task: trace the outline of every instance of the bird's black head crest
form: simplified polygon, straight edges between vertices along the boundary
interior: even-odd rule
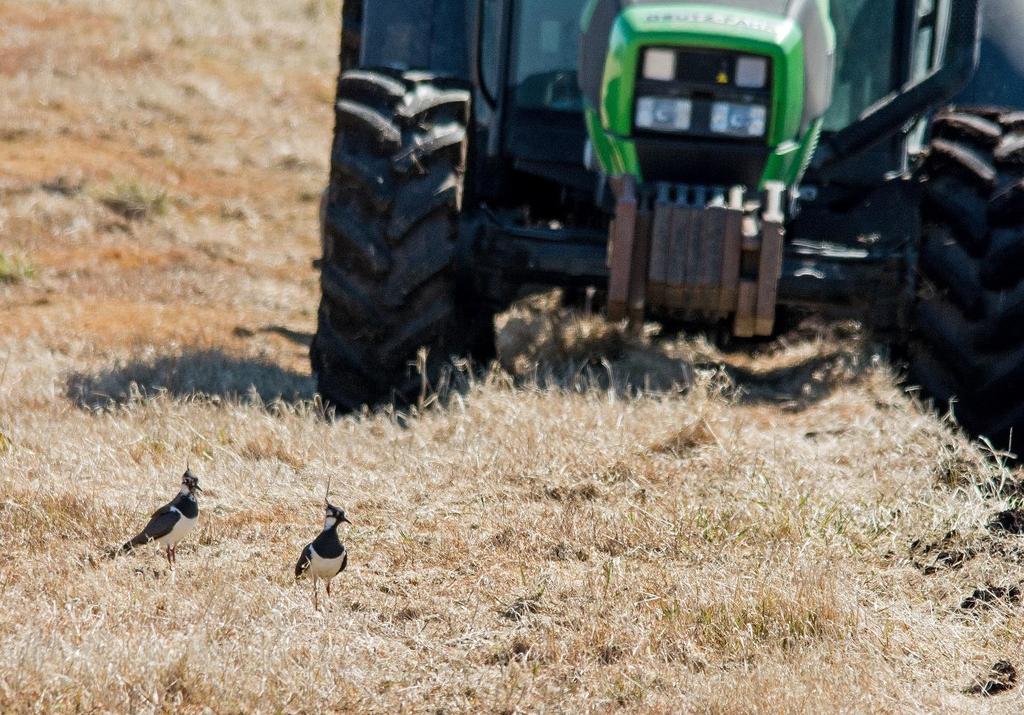
[[[344,509],[335,506],[325,501],[325,518],[328,520],[334,520],[335,524],[343,522],[346,523],[351,523],[347,518]]]
[[[182,485],[191,491],[202,491],[201,487],[199,487],[199,480],[190,470],[188,466],[182,478]]]

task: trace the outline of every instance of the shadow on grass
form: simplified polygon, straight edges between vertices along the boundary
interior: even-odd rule
[[[267,361],[232,357],[217,350],[189,351],[179,355],[129,360],[97,373],[74,373],[67,379],[66,394],[79,407],[96,410],[127,403],[135,399],[162,393],[175,397],[190,397],[238,400],[242,402],[267,404],[279,401],[294,403],[312,399],[316,390],[312,378],[282,368]]]
[[[528,306],[510,311],[497,326],[498,363],[522,385],[534,384],[577,391],[613,389],[619,394],[683,392],[693,383],[695,373],[712,374],[712,383],[741,404],[771,404],[793,412],[805,409],[829,397],[838,388],[859,382],[871,361],[857,336],[823,326],[802,326],[778,339],[750,345],[756,352],[771,355],[784,347],[811,340],[822,342],[820,353],[805,359],[765,369],[751,369],[738,364],[746,361],[712,349],[696,349],[694,344],[630,336],[621,325],[610,324],[596,316],[586,316],[571,310]],[[747,359],[751,350],[742,351]]]
[[[284,338],[297,345],[309,347],[312,341],[312,334],[304,331],[296,331],[280,325],[267,325],[255,330],[240,326],[235,328],[233,333],[236,337],[251,338],[258,334],[270,334],[277,335]]]
[[[663,393],[684,391],[692,384],[693,374],[689,362],[629,334],[620,326],[608,323],[600,318],[580,315],[571,311],[548,313],[514,310],[497,325],[496,342],[499,365],[521,385],[535,385],[576,391],[613,390],[618,394]]]
[[[620,396],[684,393],[693,385],[696,372],[711,376],[711,383],[740,404],[769,404],[790,411],[803,410],[829,397],[837,388],[859,382],[869,362],[863,349],[854,339],[824,341],[822,352],[798,362],[757,370],[735,364],[744,361],[677,341],[633,337],[622,327],[572,310],[528,307],[514,308],[499,319],[496,332],[499,373],[519,387],[553,388],[574,392],[611,391]],[[74,373],[67,379],[66,394],[76,405],[89,410],[102,409],[161,394],[177,398],[226,399],[252,404],[297,403],[314,399],[315,380],[261,359],[231,357],[218,350],[203,350],[168,356],[143,357],[125,361],[96,373]],[[430,403],[445,404],[453,394],[464,394],[477,380],[487,379],[487,371],[466,363],[454,366],[432,384],[425,386],[419,400],[409,397],[419,408]],[[284,330],[271,326],[260,331],[283,334]],[[288,337],[300,342],[306,337],[297,333]],[[777,340],[778,345],[793,344],[789,338]]]
[[[863,353],[851,349],[829,351],[794,364],[765,371],[755,371],[721,362],[701,363],[698,368],[718,370],[726,379],[730,390],[740,404],[765,404],[776,405],[789,411],[800,411],[826,399],[840,387],[855,384],[862,378],[869,362]]]

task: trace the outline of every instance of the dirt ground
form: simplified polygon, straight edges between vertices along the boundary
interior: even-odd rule
[[[464,389],[403,416],[387,411],[327,422],[318,413],[306,358],[317,302],[317,200],[327,172],[340,12],[336,0],[0,0],[0,554],[0,712],[606,712],[1021,712],[1024,704],[1014,673],[1021,665],[1024,513],[1016,512],[1024,481],[923,408],[849,325],[796,331],[752,354],[724,355],[699,339],[631,340],[594,317],[566,314],[549,296],[499,318],[500,365],[458,376]],[[181,546],[173,579],[155,548],[115,560],[105,556],[174,493],[187,459],[205,487],[200,529]],[[308,584],[293,584],[293,561],[318,530],[327,479],[354,524],[343,534],[352,556],[327,609],[313,612]]]

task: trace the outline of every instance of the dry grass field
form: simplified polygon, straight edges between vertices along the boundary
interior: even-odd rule
[[[537,300],[500,317],[500,365],[458,376],[461,388],[406,415],[384,412],[326,422],[317,411],[305,356],[316,306],[316,200],[326,174],[339,13],[338,0],[0,0],[0,639],[0,712],[698,712],[702,713],[1021,712],[1020,688],[987,697],[969,692],[998,660],[1023,668],[1024,516],[1013,518],[1024,482],[921,407],[846,326],[793,332],[753,355],[721,354],[699,340],[627,340],[615,328]],[[199,530],[181,545],[174,579],[155,546],[116,560],[105,556],[175,492],[187,459],[206,487]],[[343,534],[351,557],[327,609],[314,613],[308,584],[294,585],[291,570],[301,547],[317,533],[327,478],[354,525]]]

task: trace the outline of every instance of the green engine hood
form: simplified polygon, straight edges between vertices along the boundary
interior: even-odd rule
[[[584,12],[580,62],[580,81],[586,104],[586,122],[594,154],[602,170],[609,175],[630,174],[645,182],[645,166],[637,147],[644,141],[633,128],[642,53],[649,47],[710,50],[769,58],[771,92],[766,133],[759,143],[764,156],[760,182],[780,181],[789,186],[797,183],[816,146],[821,117],[828,106],[835,39],[824,2],[803,2],[736,0],[731,4],[651,3],[630,4],[621,0],[593,0]],[[694,140],[684,135],[661,136],[659,146],[670,146],[673,156],[680,156],[679,167],[685,167],[687,147]],[[771,8],[774,12],[748,9],[756,4]],[[721,138],[723,149],[732,140]]]

